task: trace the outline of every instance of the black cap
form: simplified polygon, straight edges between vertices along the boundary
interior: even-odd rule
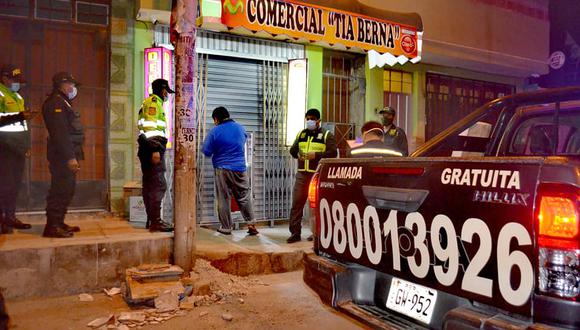
[[[396,115],[396,110],[392,107],[388,106],[386,107],[385,107],[379,111],[379,114],[388,113],[394,115]]]
[[[174,93],[174,92],[169,86],[169,84],[167,80],[163,79],[157,79],[152,82],[152,88],[154,92],[156,91],[160,91],[163,89],[164,89],[169,93]]]
[[[0,75],[3,76],[23,82],[23,78],[21,69],[13,65],[9,64],[8,65],[4,65],[0,70]]]
[[[311,108],[306,112],[305,117],[312,116],[316,118],[318,121],[321,117],[321,115],[319,110],[314,108]]]
[[[74,83],[75,85],[79,85],[78,81],[68,72],[57,72],[52,78],[53,85],[57,86],[62,83],[67,82]]]

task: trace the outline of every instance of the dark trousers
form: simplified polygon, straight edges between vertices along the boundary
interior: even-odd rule
[[[25,155],[4,146],[0,145],[0,166],[1,170],[0,179],[0,222],[4,219],[11,219],[15,218],[16,204],[19,191],[22,184],[22,180],[25,164]]]
[[[1,292],[0,293],[0,330],[7,330],[10,322],[9,321],[9,315],[7,314],[4,297],[3,296]]]
[[[145,147],[140,147],[138,155],[140,160],[142,173],[142,194],[147,216],[147,228],[152,224],[161,222],[161,204],[164,196],[167,189],[167,185],[165,177],[165,173],[164,152],[160,152],[161,156],[161,162],[154,166],[151,161],[152,153],[147,151]]]
[[[49,168],[51,175],[51,183],[47,198],[46,197],[47,204],[46,208],[47,226],[53,227],[57,227],[62,225],[69,206],[74,196],[76,184],[76,174],[69,169],[67,165],[68,160],[58,159],[49,160]]]
[[[215,169],[215,180],[216,194],[218,209],[218,216],[222,229],[231,230],[233,227],[231,216],[231,196],[233,195],[239,207],[243,217],[246,222],[253,224],[255,219],[253,211],[252,198],[249,179],[246,172],[239,172],[223,169]]]
[[[292,197],[292,205],[290,217],[290,222],[289,227],[291,235],[300,235],[302,226],[303,210],[308,197],[308,191],[310,182],[312,177],[314,173],[304,172],[297,172]]]

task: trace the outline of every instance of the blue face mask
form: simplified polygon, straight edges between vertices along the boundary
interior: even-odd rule
[[[307,129],[312,131],[316,130],[317,126],[317,122],[314,120],[307,120],[306,123],[306,127]]]
[[[73,88],[71,92],[67,93],[67,98],[68,96],[69,100],[73,100],[77,95],[78,91],[76,87],[74,85]]]
[[[19,91],[21,87],[20,83],[19,82],[16,82],[12,83],[10,87],[11,91],[15,92],[15,93]]]

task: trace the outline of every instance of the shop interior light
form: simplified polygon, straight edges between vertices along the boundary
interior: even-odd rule
[[[304,115],[306,111],[307,87],[307,59],[297,59],[289,61],[288,88],[287,107],[288,111],[286,121],[286,145],[292,145],[296,136],[304,127]]]

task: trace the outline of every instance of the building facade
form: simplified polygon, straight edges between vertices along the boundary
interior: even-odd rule
[[[329,0],[309,1],[307,6],[332,12],[341,40],[321,40],[305,37],[288,36],[286,32],[239,28],[223,23],[227,13],[261,3],[266,6],[276,0],[200,0],[200,16],[197,46],[198,59],[197,128],[199,144],[212,126],[210,115],[213,108],[224,105],[252,134],[247,149],[257,213],[260,219],[282,219],[287,217],[295,163],[287,154],[287,141],[303,123],[288,125],[289,111],[289,76],[293,59],[307,59],[306,92],[303,109],[314,107],[322,111],[324,124],[335,132],[344,154],[347,141],[358,137],[361,125],[368,120],[378,120],[377,111],[387,105],[397,108],[397,123],[406,130],[411,151],[446,127],[486,101],[523,89],[527,76],[546,73],[549,48],[548,0],[416,0],[412,1],[378,0],[341,1]],[[108,208],[115,212],[124,212],[123,186],[141,179],[136,153],[136,116],[144,93],[144,49],[169,43],[170,1],[143,0],[95,1],[59,1],[71,7],[70,16],[59,17],[62,8],[51,9],[55,2],[40,0],[2,2],[0,6],[0,36],[21,46],[0,54],[0,61],[22,65],[29,83],[24,96],[37,108],[49,88],[52,71],[69,69],[84,83],[78,102],[83,112],[83,121],[92,130],[88,138],[91,155],[81,174],[81,191],[76,208]],[[48,172],[43,149],[45,139],[42,121],[36,117],[33,127],[34,150],[29,167],[27,195],[22,197],[21,210],[39,210],[44,207],[42,186],[47,184]],[[198,213],[200,222],[215,222],[211,161],[198,156]],[[388,43],[388,36],[381,40],[381,27],[398,25],[422,32],[414,45],[416,52],[400,60],[401,50],[385,51],[382,47]],[[377,47],[366,47],[346,42],[358,38],[356,25],[350,38],[348,24],[336,18],[349,16],[368,20],[368,43]],[[315,15],[309,31],[334,28]],[[59,45],[80,44],[78,53],[58,52]],[[373,40],[373,21],[394,24],[376,25],[377,37]],[[106,20],[82,23],[102,16]],[[98,16],[105,7],[107,14]]]

